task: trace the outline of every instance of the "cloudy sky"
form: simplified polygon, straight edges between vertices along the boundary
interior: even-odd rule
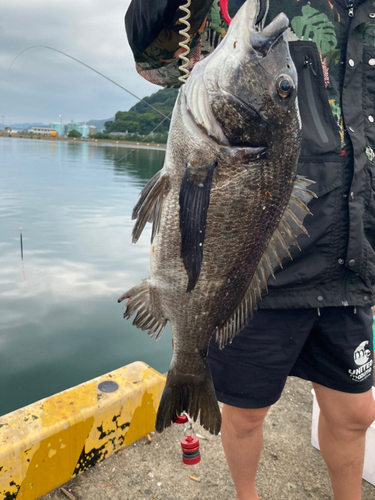
[[[63,122],[110,118],[119,110],[127,110],[136,103],[136,99],[95,73],[74,61],[56,52],[41,48],[30,49],[20,56],[9,71],[11,63],[21,51],[33,45],[47,45],[67,53],[93,67],[140,97],[148,96],[160,88],[147,82],[136,73],[132,54],[127,41],[124,26],[124,15],[131,0],[2,0],[1,5],[0,30],[0,125],[4,117],[5,125],[28,122],[41,122],[47,124],[59,120],[61,114]]]

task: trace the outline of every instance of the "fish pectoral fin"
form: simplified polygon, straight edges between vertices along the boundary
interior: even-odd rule
[[[128,300],[124,314],[125,319],[129,318],[136,313],[136,316],[132,324],[144,331],[148,330],[147,334],[157,340],[163,334],[167,321],[167,319],[161,316],[160,311],[154,311],[150,294],[149,280],[143,280],[141,284],[124,293],[118,300],[119,303],[127,299]]]
[[[205,233],[207,213],[210,201],[210,194],[214,169],[218,163],[213,162],[206,167],[202,168],[194,166],[190,163],[187,165],[183,179],[181,184],[179,197],[180,211],[181,249],[181,256],[189,279],[188,283],[187,292],[193,290],[198,280],[200,274],[203,257],[203,249]]]
[[[167,189],[168,189],[168,176],[160,174],[163,171],[159,171],[153,176],[141,192],[139,201],[138,202],[133,209],[132,220],[137,219],[132,232],[132,239],[133,243],[137,242],[147,222],[153,222],[151,241],[151,243],[159,230],[164,197]]]
[[[253,315],[258,306],[262,296],[262,292],[267,289],[267,282],[271,275],[275,278],[274,271],[278,266],[282,267],[282,260],[286,257],[292,258],[288,249],[294,245],[300,249],[298,244],[297,237],[302,234],[309,236],[303,225],[304,216],[308,214],[312,215],[307,205],[312,199],[317,197],[315,193],[307,188],[314,182],[301,176],[297,176],[294,185],[289,202],[279,223],[270,239],[269,243],[260,260],[252,278],[249,286],[242,300],[234,312],[224,324],[217,327],[216,334],[216,339],[221,349],[229,342],[233,339],[236,334],[244,328]]]

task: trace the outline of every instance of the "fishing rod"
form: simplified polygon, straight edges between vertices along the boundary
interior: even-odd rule
[[[143,99],[137,96],[133,93],[124,87],[94,68],[74,57],[62,51],[49,46],[41,45],[33,45],[21,51],[15,58],[12,62],[8,70],[9,73],[13,65],[18,58],[25,52],[31,49],[36,48],[45,48],[59,53],[79,63],[93,71],[123,90],[145,104],[151,108],[166,119],[170,120],[170,118],[147,102]]]

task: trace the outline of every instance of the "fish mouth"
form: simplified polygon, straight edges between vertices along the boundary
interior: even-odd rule
[[[248,41],[251,48],[261,56],[266,57],[268,53],[272,48],[279,40],[283,36],[289,25],[289,19],[284,13],[280,13],[277,17],[272,20],[271,23],[259,31],[251,30],[250,36]]]

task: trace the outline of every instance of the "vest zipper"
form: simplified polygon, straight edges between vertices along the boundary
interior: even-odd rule
[[[314,71],[313,63],[312,59],[307,55],[305,55],[304,58],[304,68],[309,68],[315,77],[317,74],[315,70]]]
[[[328,143],[329,140],[320,118],[315,99],[314,90],[313,92],[314,85],[311,79],[318,76],[313,66],[313,60],[308,55],[304,55],[304,84],[306,95],[307,100],[313,121],[318,133],[320,138],[323,143]]]
[[[347,4],[346,8],[348,12],[348,16],[351,17],[355,16],[354,15],[354,4],[352,0],[346,0],[346,4]]]

